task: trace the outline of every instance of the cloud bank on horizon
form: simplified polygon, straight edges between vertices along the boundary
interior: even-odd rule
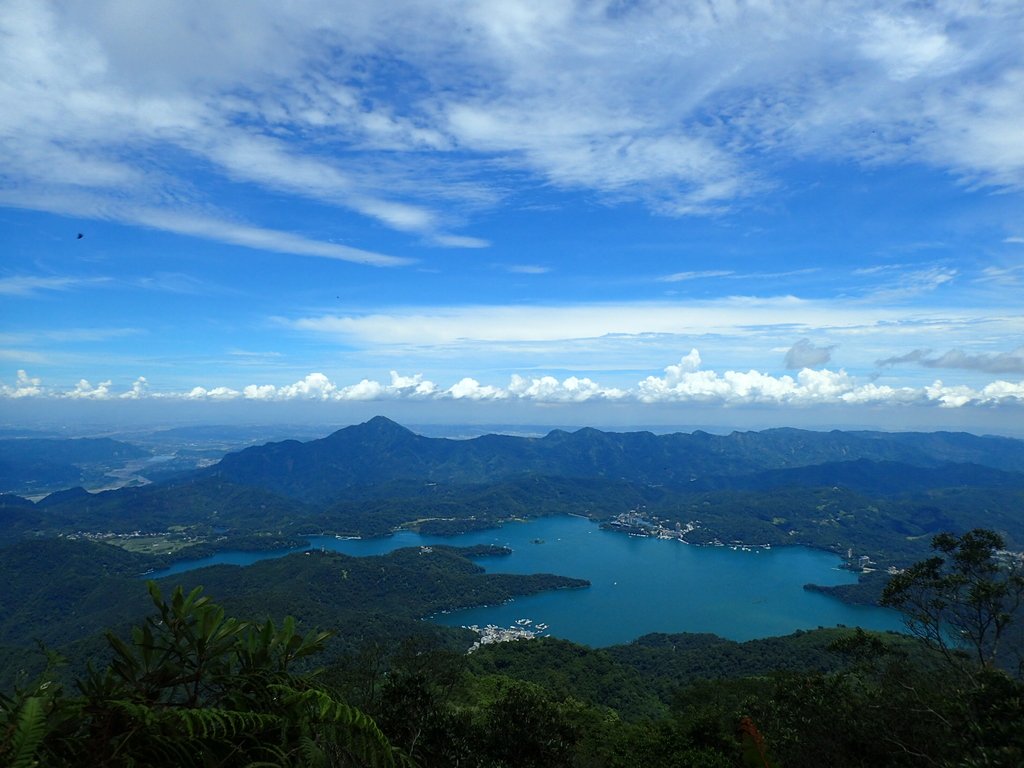
[[[962,385],[946,386],[940,379],[922,388],[888,386],[859,382],[845,372],[804,368],[795,376],[774,376],[754,370],[717,372],[701,369],[700,351],[693,349],[676,364],[665,367],[662,376],[648,376],[627,389],[603,386],[587,377],[570,376],[562,380],[552,376],[528,377],[513,373],[506,386],[485,385],[468,376],[445,388],[419,375],[404,376],[393,370],[387,383],[367,379],[341,387],[321,372],[311,373],[290,385],[250,384],[241,388],[196,386],[184,391],[151,391],[146,377],[138,377],[129,388],[117,390],[110,379],[94,386],[84,378],[67,391],[44,386],[42,380],[19,369],[14,385],[0,383],[0,397],[11,399],[36,398],[91,400],[295,401],[492,401],[515,400],[546,404],[562,404],[595,401],[626,402],[654,405],[665,403],[694,403],[730,406],[748,404],[790,406],[815,405],[932,405],[945,408],[1010,404],[1024,407],[1024,382],[994,381],[978,391]]]
[[[0,332],[1,396],[93,400],[160,399],[468,401],[803,404],[1021,407],[1024,367],[1024,6],[1016,0],[905,2],[777,0],[661,3],[566,0],[482,0],[425,5],[411,0],[224,4],[3,0],[0,25],[0,295],[6,305]],[[710,365],[682,363],[663,365],[696,347]]]

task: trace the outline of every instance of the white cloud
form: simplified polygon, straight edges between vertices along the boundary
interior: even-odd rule
[[[374,400],[394,398],[428,398],[436,394],[437,386],[432,382],[425,380],[422,375],[404,376],[392,370],[390,383],[386,384],[366,379],[352,385],[340,387],[335,384],[323,373],[311,373],[301,380],[290,385],[279,387],[268,384],[259,385],[253,384],[245,386],[240,394],[248,400],[294,400],[298,399],[313,400]]]
[[[749,333],[752,326],[841,326],[890,321],[894,318],[891,310],[874,307],[847,306],[783,296],[770,298],[732,297],[723,300],[668,303],[617,303],[559,306],[504,306],[420,307],[363,315],[306,317],[293,320],[279,319],[281,323],[293,329],[357,340],[368,345],[403,344],[442,344],[471,341],[545,341],[601,337],[612,334],[660,334]]]
[[[510,265],[506,267],[507,271],[511,273],[518,274],[537,275],[549,273],[552,268],[544,266],[522,264],[524,265]]]
[[[277,392],[277,388],[273,385],[257,385],[254,384],[245,386],[242,391],[244,398],[252,400],[272,400],[276,398]]]
[[[102,284],[110,281],[106,278],[82,278],[66,276],[35,276],[24,275],[0,278],[0,296],[16,296],[23,297],[32,296],[44,291],[65,291],[87,286]]]
[[[703,271],[689,271],[679,272],[659,277],[658,280],[662,282],[678,282],[699,279],[730,276],[735,272],[728,270],[705,270]]]
[[[120,398],[125,399],[139,400],[145,398],[147,395],[148,382],[146,377],[139,376],[128,391],[120,394]]]
[[[30,377],[25,370],[18,370],[16,374],[16,380],[14,386],[0,385],[0,395],[14,399],[39,396],[43,394],[42,383],[41,379],[37,377]]]
[[[41,380],[19,370],[14,386],[0,384],[0,397],[12,399],[31,397],[101,400],[144,399],[291,401],[301,400],[326,402],[399,400],[408,401],[515,401],[560,404],[606,401],[643,404],[688,403],[726,407],[756,404],[783,407],[822,405],[853,407],[868,405],[886,406],[929,405],[950,408],[977,406],[1024,406],[1024,381],[995,380],[979,388],[937,381],[923,387],[896,387],[861,381],[844,371],[802,369],[795,377],[754,370],[702,370],[699,350],[693,349],[677,363],[666,367],[663,376],[648,376],[631,387],[608,387],[588,377],[570,376],[561,380],[551,375],[531,376],[512,374],[506,386],[486,384],[468,375],[445,389],[419,375],[405,376],[393,370],[387,383],[366,378],[354,384],[341,386],[322,373],[311,373],[291,385],[251,384],[238,389],[226,386],[207,388],[200,385],[181,392],[150,392],[148,379],[140,377],[125,391],[118,393],[110,380],[94,386],[82,378],[71,390],[45,387]]]
[[[695,348],[681,358],[679,364],[667,366],[664,370],[665,374],[665,381],[670,385],[674,385],[680,382],[686,374],[695,372],[699,369],[702,363],[699,351]]]
[[[987,283],[994,284],[998,286],[1016,286],[1021,284],[1022,276],[1024,276],[1024,265],[1019,266],[1001,267],[988,266],[981,270],[981,275],[975,278],[975,282],[980,283]]]
[[[507,397],[507,392],[498,387],[487,385],[481,385],[476,379],[465,377],[445,391],[445,394],[456,400],[484,400],[503,399]]]
[[[561,381],[551,376],[526,378],[518,374],[513,374],[507,389],[509,396],[520,399],[542,402],[583,402],[594,399],[618,400],[628,396],[623,390],[612,388],[605,388],[588,378],[569,377]]]
[[[677,336],[673,345],[692,343],[706,334],[735,339],[770,339],[765,350],[805,334],[877,336],[882,339],[898,334],[915,334],[931,345],[930,335],[947,335],[987,324],[991,332],[1011,336],[1024,334],[1024,315],[1000,311],[981,302],[921,308],[899,296],[891,300],[849,301],[802,299],[792,296],[762,297],[731,296],[720,299],[549,305],[429,306],[385,308],[369,314],[328,315],[274,319],[279,326],[375,350],[391,347],[428,350],[462,348],[471,343],[493,346],[498,343],[539,345],[591,339],[609,343],[619,336],[649,337],[660,334]]]
[[[880,287],[873,288],[868,294],[868,298],[873,301],[899,301],[912,298],[935,291],[945,285],[952,283],[959,274],[957,269],[940,266],[934,266],[922,269],[910,270],[891,275],[891,280]]]
[[[198,400],[231,400],[236,399],[241,396],[241,392],[231,388],[222,386],[209,389],[200,386],[196,386],[188,392],[180,395],[183,399]],[[175,397],[175,395],[166,395],[165,393],[164,397]]]
[[[143,331],[135,328],[60,328],[62,329],[32,330],[26,330],[9,333],[0,333],[0,344],[17,344],[41,346],[48,343],[85,343],[102,342],[139,335]]]
[[[111,389],[112,385],[112,380],[103,381],[94,387],[87,379],[80,379],[74,389],[64,392],[62,396],[71,399],[96,400],[104,400],[111,399],[112,395]]]
[[[410,264],[413,260],[310,239],[289,233],[241,224],[212,217],[148,208],[150,209],[120,210],[115,218],[162,230],[256,249],[301,255],[335,259],[377,266],[396,266]]]
[[[448,235],[442,234],[432,236],[431,240],[434,244],[447,247],[476,249],[487,248],[492,244],[486,239],[476,237],[459,235]]]
[[[280,389],[279,396],[283,399],[291,399],[295,398],[329,400],[338,389],[323,373],[311,373],[302,380],[293,384]]]
[[[1024,145],[1021,141],[1024,11],[1016,0],[880,5],[874,2],[812,3],[796,0],[706,4],[496,3],[423,5],[412,0],[246,4],[245,11],[188,0],[171,4],[102,1],[85,4],[10,0],[3,13],[0,96],[0,168],[14,183],[4,194],[5,203],[91,216],[104,209],[157,207],[189,218],[203,215],[208,195],[194,168],[240,185],[341,207],[447,247],[483,247],[487,241],[447,231],[480,204],[502,199],[518,180],[593,191],[609,204],[635,200],[666,216],[717,212],[773,187],[781,159],[813,157],[831,162],[922,163],[956,174],[971,184],[1024,187]],[[198,235],[216,238],[231,232],[223,223]],[[266,232],[246,244],[262,248]]]
[[[938,24],[930,25],[911,16],[893,16],[882,13],[870,15],[864,28],[860,50],[869,58],[880,63],[889,77],[898,81],[905,81],[924,73],[932,77],[947,67],[954,68],[958,60],[962,60],[962,54]]]

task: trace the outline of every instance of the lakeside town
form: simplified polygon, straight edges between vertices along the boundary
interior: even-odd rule
[[[483,627],[475,624],[462,626],[462,628],[475,632],[479,637],[468,649],[467,654],[472,653],[484,646],[499,643],[533,639],[544,636],[550,626],[544,623],[534,623],[532,619],[526,618],[520,618],[510,627],[500,627],[494,624],[488,624]]]
[[[610,520],[601,523],[601,529],[621,532],[633,536],[646,537],[678,541],[685,544],[694,544],[684,537],[690,533],[698,529],[702,523],[698,520],[669,523],[644,512],[642,506],[617,515]],[[852,548],[847,548],[841,568],[860,574],[867,574],[879,570],[879,565],[867,554],[856,554]],[[753,544],[740,541],[724,542],[717,538],[699,546],[728,547],[734,551],[755,552],[772,549],[771,543]],[[904,572],[900,568],[890,566],[884,569],[888,575],[894,575]]]

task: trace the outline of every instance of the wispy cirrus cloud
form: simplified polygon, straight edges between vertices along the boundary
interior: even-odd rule
[[[710,334],[755,338],[774,330],[784,334],[788,344],[794,336],[830,333],[853,335],[877,334],[879,338],[904,333],[942,332],[986,322],[1006,333],[1024,332],[1024,318],[999,314],[984,306],[966,305],[924,309],[895,302],[840,302],[784,296],[731,296],[719,299],[648,302],[608,302],[540,305],[436,306],[391,307],[358,314],[330,314],[275,318],[276,325],[320,337],[333,338],[361,345],[433,345],[472,342],[538,342],[622,336],[647,336],[663,334],[696,337]]]
[[[952,283],[959,276],[959,271],[954,268],[942,266],[931,266],[926,268],[896,271],[881,284],[868,289],[865,295],[868,300],[892,302],[904,300],[931,293]],[[880,274],[890,275],[887,271]]]
[[[1012,266],[1000,267],[992,266],[983,268],[980,274],[974,278],[974,282],[1008,286],[1020,284],[1024,275],[1024,265]]]
[[[0,332],[0,344],[37,344],[43,342],[73,343],[90,342],[102,342],[144,334],[144,330],[138,328],[118,327],[109,328],[94,327],[90,328],[68,328],[37,330],[17,332]]]
[[[69,276],[51,276],[20,275],[0,278],[0,296],[28,297],[35,296],[41,293],[57,291],[68,291],[88,287],[107,284],[111,282],[110,278],[93,278]]]
[[[237,223],[213,217],[150,208],[124,211],[125,218],[130,221],[154,228],[181,234],[205,238],[246,247],[299,255],[335,259],[377,266],[397,266],[411,264],[413,260],[311,239],[295,234]]]
[[[48,3],[11,3],[0,26],[6,38],[0,61],[6,75],[0,94],[0,125],[7,139],[0,158],[5,174],[18,182],[0,196],[2,204],[140,224],[254,248],[388,265],[408,262],[378,253],[369,259],[365,252],[240,223],[235,215],[211,216],[205,195],[192,170],[215,167],[225,179],[271,192],[286,194],[346,208],[394,228],[432,238],[445,238],[442,217],[427,207],[388,195],[389,180],[364,168],[347,172],[313,145],[296,140],[295,131],[316,126],[315,105],[277,102],[266,89],[289,88],[289,76],[300,79],[321,101],[341,98],[340,90],[318,76],[307,82],[303,53],[285,40],[301,36],[302,15],[281,18],[258,7],[242,32],[218,12],[199,15],[187,2],[174,11],[143,9],[127,14],[103,3],[84,15]],[[182,57],[168,57],[154,72],[154,57],[136,45],[151,23],[160,26],[186,50],[201,42],[224,55],[213,72],[200,77]],[[396,122],[367,117],[365,129],[382,133],[395,130]],[[483,241],[449,239],[448,247],[479,247]],[[143,88],[136,78],[142,69],[154,76],[150,87]],[[349,98],[348,114],[362,110],[359,94]],[[178,163],[166,165],[153,158],[177,152]],[[152,51],[166,50],[166,41],[152,40]],[[131,17],[139,26],[127,26],[117,17]],[[262,57],[243,66],[247,54]],[[292,131],[291,142],[278,137]],[[323,114],[327,127],[338,128]],[[232,59],[238,66],[224,67]]]
[[[6,139],[0,157],[5,175],[16,182],[4,203],[17,206],[20,195],[93,201],[71,208],[92,216],[96,207],[160,207],[182,217],[199,217],[214,185],[226,183],[338,208],[446,247],[482,247],[485,239],[451,231],[479,206],[493,205],[520,182],[589,191],[608,205],[637,201],[666,216],[718,214],[777,187],[779,162],[798,157],[874,165],[924,164],[954,174],[969,186],[1024,188],[1024,148],[1021,144],[1024,13],[1013,0],[882,6],[872,2],[816,3],[788,0],[718,6],[691,4],[486,3],[429,7],[410,2],[250,3],[243,14],[194,2],[132,7],[112,1],[88,4],[8,2],[2,22],[0,125]],[[244,234],[226,224],[178,228],[185,233],[289,253],[341,253],[288,232]],[[395,71],[403,72],[403,87],[395,88]]]
[[[755,280],[775,280],[792,277],[814,274],[823,271],[818,267],[796,269],[770,272],[726,270],[711,270],[685,271],[674,273],[656,278],[658,282],[667,282],[671,283],[716,278],[738,281]]]
[[[552,271],[550,267],[538,265],[524,264],[505,265],[505,270],[511,273],[516,274],[537,275],[546,274]]]
[[[701,271],[686,271],[674,273],[656,278],[661,282],[667,282],[671,283],[719,277],[726,277],[735,274],[732,270],[703,270]]]

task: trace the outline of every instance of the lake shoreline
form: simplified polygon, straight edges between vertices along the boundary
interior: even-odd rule
[[[358,557],[378,555],[406,547],[478,547],[475,559],[490,573],[558,573],[592,582],[591,590],[572,590],[576,595],[570,600],[545,593],[515,600],[516,607],[468,607],[431,620],[448,625],[505,623],[505,612],[519,613],[512,620],[537,613],[526,605],[544,606],[538,620],[559,628],[558,635],[586,644],[599,646],[625,642],[651,632],[706,631],[734,640],[780,635],[821,625],[873,623],[881,629],[895,629],[895,620],[879,618],[883,609],[858,606],[808,588],[810,583],[828,588],[849,583],[856,575],[839,569],[837,554],[797,544],[776,547],[718,546],[675,540],[692,546],[668,547],[666,539],[650,536],[615,536],[588,517],[562,514],[506,524],[457,536],[427,536],[407,530],[396,530],[387,535],[361,539],[341,538],[332,535],[308,536],[301,547],[270,552],[223,553],[198,561],[182,560],[170,568],[145,577],[162,578],[209,565],[225,564],[242,565],[301,551],[335,551]],[[683,602],[670,598],[678,590]],[[609,630],[601,624],[621,625]]]

